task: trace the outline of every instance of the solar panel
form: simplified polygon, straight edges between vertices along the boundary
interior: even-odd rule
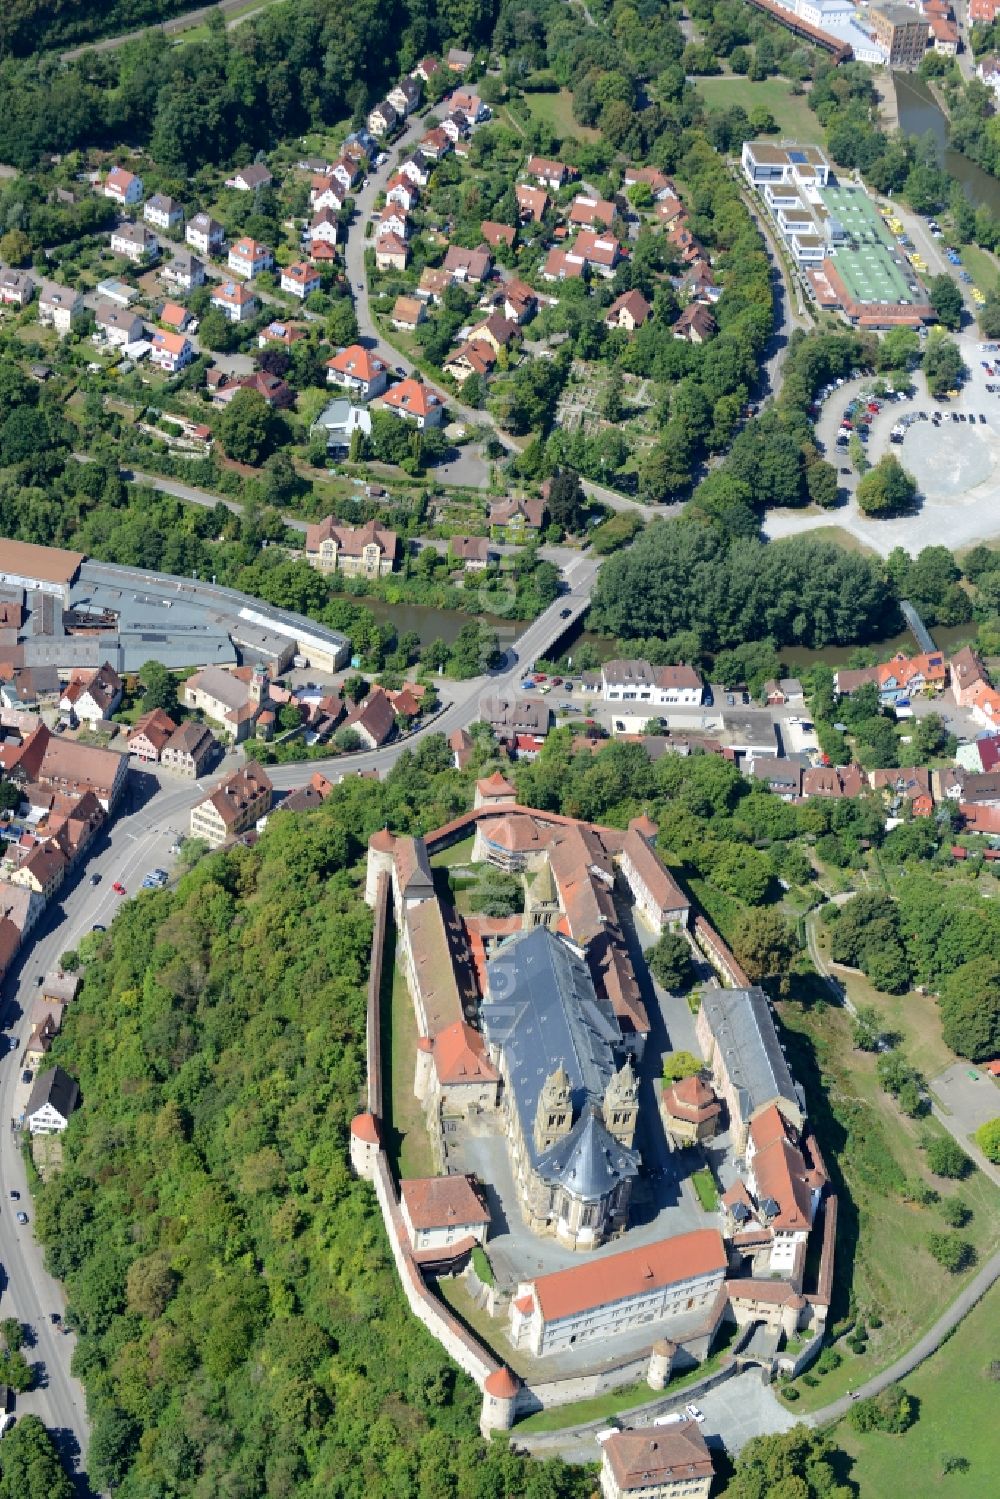
[[[791,163],[803,165],[807,163],[807,157],[804,152],[796,150],[790,150],[788,153],[788,158]]]

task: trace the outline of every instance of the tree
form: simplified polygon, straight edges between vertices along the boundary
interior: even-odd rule
[[[139,673],[139,679],[143,689],[142,710],[146,713],[158,708],[172,716],[178,712],[177,683],[176,678],[158,661],[151,659],[142,666]]]
[[[987,1158],[993,1163],[1000,1164],[1000,1116],[984,1123],[976,1132],[975,1136],[976,1142]]]
[[[799,1425],[786,1433],[753,1437],[741,1450],[735,1464],[733,1476],[726,1490],[726,1499],[851,1499],[851,1490],[837,1483],[833,1464],[835,1453],[824,1436]]]
[[[948,742],[948,731],[940,714],[932,713],[918,720],[913,736],[914,748],[922,763],[942,754]]]
[[[669,991],[682,991],[690,987],[694,977],[694,970],[690,945],[682,935],[668,931],[663,934],[655,945],[646,952],[648,966],[659,983]]]
[[[936,398],[942,397],[951,389],[958,386],[965,372],[965,366],[958,347],[942,330],[934,329],[927,338],[922,366],[930,394]]]
[[[952,1274],[957,1274],[973,1265],[977,1258],[975,1247],[969,1242],[953,1234],[933,1233],[928,1236],[927,1243],[928,1249],[937,1262]]]
[[[974,1168],[970,1158],[950,1136],[934,1137],[927,1145],[927,1161],[932,1173],[950,1179],[964,1179]]]
[[[550,483],[547,507],[551,521],[568,533],[574,533],[580,530],[586,501],[578,474],[572,470],[564,470],[554,476]]]
[[[940,994],[943,1039],[953,1050],[973,1061],[989,1060],[1000,1053],[1000,960],[979,957],[961,964],[942,982]]]
[[[19,267],[28,263],[31,255],[31,243],[26,234],[21,229],[11,229],[0,238],[0,258],[10,266]]]
[[[118,1488],[126,1477],[137,1447],[139,1432],[135,1422],[126,1412],[106,1403],[100,1403],[93,1415],[91,1435],[87,1456],[88,1474],[95,1485],[102,1489]]]
[[[500,919],[518,914],[524,909],[524,886],[519,876],[488,866],[481,876],[477,885],[470,895],[470,903],[473,910],[482,912],[489,917]]]
[[[47,1430],[38,1416],[30,1414],[21,1417],[5,1434],[0,1453],[0,1499],[73,1499],[73,1486],[63,1467]]]
[[[18,1392],[22,1393],[31,1389],[34,1383],[34,1374],[23,1353],[19,1350],[0,1352],[0,1384],[4,1384]]]
[[[760,905],[767,897],[772,878],[770,862],[766,853],[762,850],[747,846],[728,843],[723,845],[713,860],[709,877],[713,885],[750,905]]]
[[[220,416],[217,431],[229,457],[238,462],[259,466],[268,455],[274,438],[274,420],[272,411],[263,397],[255,390],[244,389],[239,391]]]
[[[916,1421],[918,1408],[916,1401],[898,1385],[893,1385],[876,1395],[856,1401],[849,1413],[850,1424],[856,1431],[864,1433],[876,1430],[892,1434],[902,1434]]]
[[[733,933],[733,950],[750,977],[756,984],[776,975],[784,986],[787,982],[788,971],[797,956],[797,946],[793,932],[778,910],[767,908],[742,912]]]
[[[895,515],[910,508],[917,492],[916,480],[903,467],[893,454],[886,454],[859,481],[857,495],[859,507],[867,515],[879,518]]]
[[[961,292],[955,281],[946,274],[939,274],[928,281],[928,291],[931,304],[935,311],[941,324],[948,329],[955,330],[961,326],[964,303]]]
[[[879,1050],[884,1034],[881,1014],[875,1006],[858,1006],[857,1014],[852,1027],[852,1043],[857,1049],[869,1052],[875,1052]]]
[[[665,1056],[663,1066],[663,1077],[669,1084],[689,1076],[695,1076],[702,1071],[704,1064],[702,1060],[687,1050],[671,1051]]]
[[[23,799],[21,788],[11,781],[2,781],[0,785],[0,811],[16,812],[20,806]]]
[[[806,469],[806,484],[810,499],[813,503],[825,508],[830,508],[836,505],[838,500],[838,476],[835,468],[825,460],[820,459]]]

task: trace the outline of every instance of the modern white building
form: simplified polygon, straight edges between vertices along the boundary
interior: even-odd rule
[[[671,666],[654,667],[647,661],[641,660],[614,660],[604,663],[601,669],[602,698],[607,702],[645,703],[651,707],[672,706],[700,706],[704,696],[704,683],[699,673],[692,667],[684,664]]]

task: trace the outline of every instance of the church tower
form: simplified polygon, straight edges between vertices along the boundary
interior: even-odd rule
[[[569,1079],[561,1063],[556,1071],[548,1076],[539,1096],[534,1126],[534,1141],[537,1152],[541,1154],[570,1132],[573,1121]]]
[[[603,1106],[603,1121],[608,1130],[622,1144],[628,1148],[632,1148],[638,1113],[638,1084],[630,1056],[621,1067],[612,1077],[606,1090]]]

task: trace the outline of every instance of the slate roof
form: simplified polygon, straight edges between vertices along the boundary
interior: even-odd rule
[[[25,1111],[25,1116],[29,1119],[46,1104],[50,1104],[63,1119],[68,1119],[76,1106],[79,1095],[78,1083],[60,1067],[56,1066],[37,1075]]]
[[[785,1099],[795,1108],[797,1118],[801,1116],[801,1106],[789,1068],[779,1043],[767,998],[761,988],[755,986],[749,989],[704,990],[702,1004],[730,1081],[739,1092],[742,1117],[746,1120],[758,1109],[778,1099]]]
[[[600,1198],[610,1192],[620,1179],[638,1176],[639,1153],[625,1147],[607,1130],[596,1104],[587,1107],[568,1135],[549,1148],[537,1161],[538,1174],[547,1182],[560,1183],[578,1197],[586,1199]]]

